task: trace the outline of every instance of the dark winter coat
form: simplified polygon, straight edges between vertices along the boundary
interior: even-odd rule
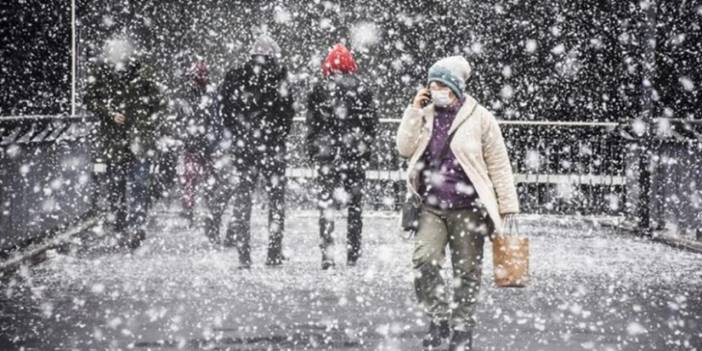
[[[261,157],[269,156],[285,147],[285,140],[290,131],[294,115],[293,100],[287,89],[287,69],[272,59],[265,59],[261,56],[255,56],[242,66],[232,69],[226,74],[220,90],[222,124],[231,132],[234,139],[232,145],[234,154],[247,160],[255,160]]]
[[[335,75],[316,84],[308,97],[308,104],[306,145],[309,156],[315,163],[332,165],[336,167],[367,168],[371,155],[372,144],[377,134],[378,120],[377,112],[371,91],[356,75]]]
[[[160,122],[161,114],[165,107],[164,101],[148,67],[141,64],[136,60],[130,60],[122,70],[116,70],[114,65],[107,63],[100,63],[93,67],[84,102],[88,110],[96,115],[100,122],[100,126],[98,138],[102,146],[103,156],[109,159],[122,159],[126,157],[146,158],[156,154],[157,129]],[[116,112],[126,115],[126,124],[120,125],[114,122],[112,114]]]

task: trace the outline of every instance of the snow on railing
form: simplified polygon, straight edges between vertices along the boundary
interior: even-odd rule
[[[0,146],[6,146],[14,144],[42,143],[69,140],[74,140],[89,135],[96,125],[91,116],[48,115],[25,115],[21,116],[0,116]]]

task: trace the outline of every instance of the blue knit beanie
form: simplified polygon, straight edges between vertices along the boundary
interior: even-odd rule
[[[467,79],[469,78],[472,71],[470,64],[462,56],[452,56],[440,60],[430,67],[428,75],[428,84],[435,81],[440,82],[450,88],[459,99],[463,98]]]

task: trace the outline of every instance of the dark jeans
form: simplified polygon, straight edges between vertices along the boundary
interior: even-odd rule
[[[171,150],[159,153],[158,161],[153,165],[155,166],[152,183],[150,187],[151,191],[150,197],[155,201],[162,199],[163,197],[172,195],[172,191],[176,188],[178,176],[177,174],[178,154],[177,152]]]
[[[354,260],[361,256],[362,250],[361,244],[363,224],[362,220],[363,190],[366,180],[365,170],[361,168],[351,169],[342,169],[338,167],[323,165],[317,167],[317,178],[320,189],[318,200],[318,207],[320,211],[319,225],[322,242],[321,247],[324,252],[333,242],[333,233],[334,229],[333,210],[343,207],[347,207],[348,217],[347,250],[349,259]]]
[[[230,200],[233,201],[233,213],[226,230],[225,245],[234,245],[238,248],[240,261],[244,263],[250,263],[250,224],[252,208],[252,193],[255,189],[258,180],[262,177],[264,188],[269,198],[269,213],[268,224],[269,236],[268,255],[269,259],[279,259],[281,255],[285,216],[285,202],[284,198],[286,187],[285,173],[286,169],[285,149],[272,156],[265,155],[252,163],[234,161],[234,165],[219,170],[215,186],[209,196],[211,215],[206,222],[206,231],[209,238],[218,238],[223,214]]]
[[[149,181],[150,176],[149,172],[150,162],[145,160],[138,160],[131,158],[113,162],[108,161],[105,177],[107,191],[110,209],[110,213],[114,215],[114,224],[115,230],[121,233],[128,232],[126,233],[133,234],[139,231],[143,232],[150,203],[149,198]]]

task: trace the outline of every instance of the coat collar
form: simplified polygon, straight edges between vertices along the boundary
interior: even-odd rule
[[[470,96],[465,93],[465,100],[458,112],[452,123],[448,133],[452,133],[464,120],[470,117],[477,106],[477,100]],[[431,130],[433,126],[433,120],[435,117],[436,112],[433,104],[431,104],[425,108],[424,114],[426,119],[426,123],[429,130]]]
[[[472,97],[466,94],[465,96],[465,100],[462,107],[459,110],[449,130],[449,134],[453,132],[463,121],[471,116],[477,105],[477,101]]]

